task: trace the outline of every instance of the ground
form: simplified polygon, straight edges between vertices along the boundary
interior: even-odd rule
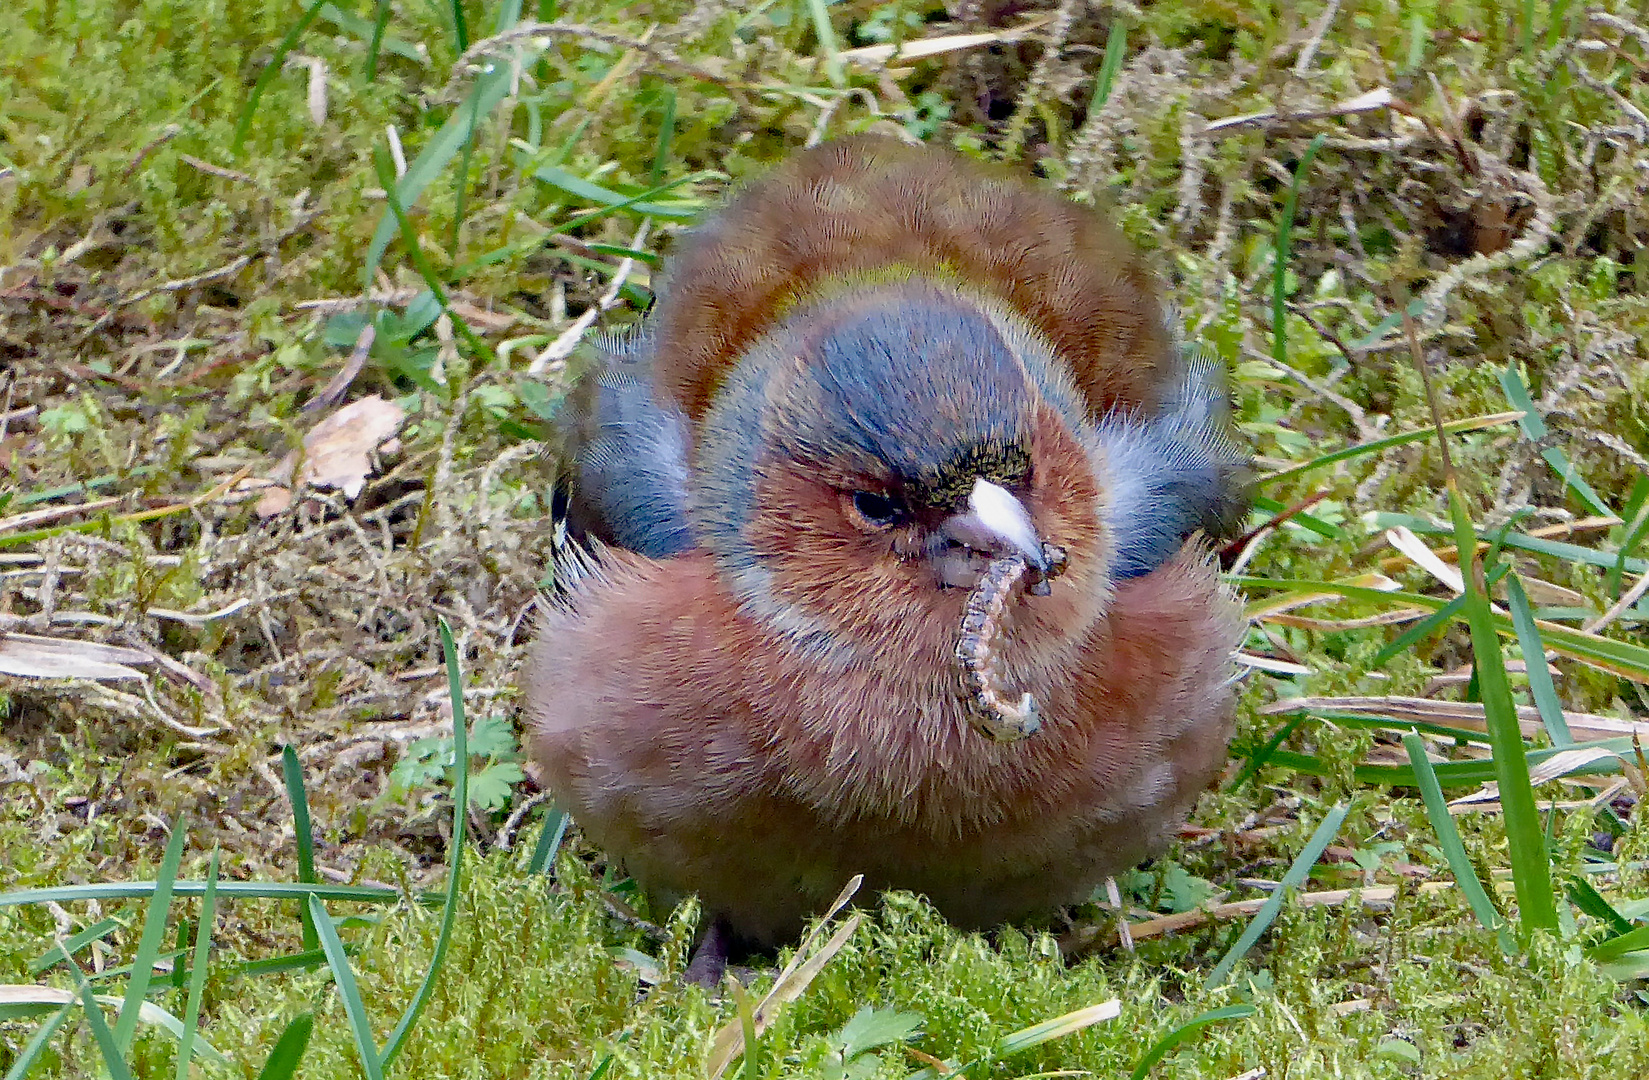
[[[651,910],[572,828],[548,876],[530,869],[546,809],[515,756],[517,670],[557,539],[549,515],[554,409],[585,358],[579,329],[632,322],[680,230],[740,181],[809,141],[876,126],[950,145],[1111,209],[1161,273],[1185,331],[1233,372],[1238,427],[1260,462],[1258,525],[1295,514],[1231,553],[1256,618],[1233,766],[1174,849],[1121,885],[1140,940],[1124,948],[1102,903],[989,938],[955,933],[911,897],[868,902],[863,923],[761,1037],[745,1076],[903,1076],[934,1061],[977,1062],[972,1075],[1131,1071],[1160,1038],[1214,1008],[1251,1006],[1192,1032],[1154,1066],[1154,1076],[1625,1076],[1649,1056],[1645,954],[1599,947],[1649,909],[1642,761],[1617,737],[1601,773],[1537,787],[1560,925],[1524,938],[1479,926],[1396,740],[1419,717],[1437,761],[1482,759],[1485,745],[1456,738],[1479,691],[1466,627],[1374,619],[1415,602],[1357,598],[1282,611],[1272,581],[1396,584],[1425,599],[1449,599],[1448,471],[1498,566],[1511,563],[1556,654],[1552,692],[1524,675],[1524,637],[1501,637],[1534,748],[1547,746],[1558,702],[1580,742],[1625,733],[1648,711],[1637,556],[1649,450],[1645,220],[1649,31],[1629,5],[1194,0],[1181,4],[695,3],[299,4],[290,0],[16,0],[0,42],[0,634],[0,658],[27,633],[69,642],[0,674],[0,891],[154,880],[169,837],[186,827],[179,879],[202,880],[214,851],[225,881],[292,882],[301,871],[280,747],[295,747],[313,820],[319,880],[441,890],[448,877],[450,714],[437,622],[453,627],[473,733],[471,845],[449,950],[393,1073],[436,1076],[701,1076],[714,1032],[738,1017],[735,997],[675,989],[696,913]],[[343,992],[323,962],[275,973],[239,966],[305,949],[293,902],[220,897],[200,1029],[236,1075],[255,1076],[294,1016],[315,1014],[302,1076],[363,1075]],[[0,985],[73,987],[36,958],[90,926],[76,956],[118,996],[144,922],[143,898],[0,905]],[[380,1044],[428,971],[440,910],[409,903],[332,903]],[[1209,980],[1256,905],[1156,925],[1149,919],[1268,895],[1324,820],[1346,812],[1303,891],[1359,890],[1343,903],[1290,903],[1228,979]],[[1527,917],[1516,822],[1493,799],[1456,812],[1465,859],[1518,927]],[[285,504],[250,484],[315,467],[321,420],[373,397],[395,438]],[[0,1067],[30,1059],[34,1076],[82,1076],[105,1067],[93,1027],[77,1013],[37,1058],[26,1047],[41,1018],[0,1003]],[[1005,1035],[1114,997],[1121,1015],[1015,1053]],[[171,1074],[175,1042],[146,1022],[127,1056],[134,1076]],[[1417,357],[1429,366],[1441,418],[1462,424],[1446,471]],[[867,48],[932,37],[951,48],[890,66]],[[1444,773],[1451,798],[1477,790],[1483,771]],[[1324,455],[1412,430],[1422,436],[1324,461]],[[186,996],[166,979],[153,1001],[181,1017]],[[331,422],[346,434],[371,426],[358,411]],[[1310,698],[1298,724],[1275,705]]]

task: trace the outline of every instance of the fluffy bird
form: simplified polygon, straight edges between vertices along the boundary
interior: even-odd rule
[[[1227,534],[1244,513],[1244,460],[1227,437],[1221,373],[1176,345],[1150,275],[1136,251],[1096,212],[941,151],[863,136],[807,150],[747,188],[683,241],[644,329],[609,346],[608,364],[590,385],[573,485],[571,517],[595,550],[541,622],[524,678],[532,751],[556,800],[650,892],[667,902],[696,892],[713,922],[707,948],[784,943],[856,873],[873,889],[913,889],[960,926],[985,928],[1087,898],[1102,880],[1161,849],[1223,763],[1233,717],[1232,654],[1244,626],[1235,600],[1220,583],[1203,536]]]

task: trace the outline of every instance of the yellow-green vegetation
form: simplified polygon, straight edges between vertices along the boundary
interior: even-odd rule
[[[1120,883],[1136,947],[1119,946],[1105,897],[1038,927],[962,936],[912,897],[864,898],[865,919],[729,1070],[745,1077],[1137,1075],[1192,1077],[1627,1077],[1649,1062],[1649,792],[1630,728],[1649,712],[1648,577],[1649,302],[1649,19],[1631,5],[1192,0],[1181,4],[1041,4],[996,23],[997,5],[805,0],[747,3],[13,0],[0,24],[0,656],[25,633],[68,642],[0,677],[0,989],[0,1064],[11,1076],[173,1076],[181,1037],[200,1076],[702,1077],[717,1031],[741,1026],[739,998],[678,988],[697,913],[658,911],[530,792],[512,733],[515,673],[556,542],[548,501],[555,409],[584,360],[568,327],[632,321],[677,233],[734,184],[809,141],[878,125],[1034,171],[1074,198],[1110,204],[1165,277],[1187,332],[1233,370],[1238,424],[1260,460],[1255,538],[1228,554],[1252,604],[1251,670],[1230,772],[1173,851]],[[406,412],[356,496],[312,488],[281,510],[244,493],[338,406],[379,394]],[[473,728],[455,747],[438,622],[451,624]],[[466,856],[451,902],[454,758],[468,763]],[[930,57],[886,62],[867,47],[968,34]],[[1116,998],[1118,1016],[1050,1031],[1034,1025]],[[1476,572],[1448,585],[1455,547],[1476,537]],[[177,1034],[121,1002],[130,990],[180,1021]],[[778,978],[783,958],[756,959],[752,996]],[[113,1005],[83,1012],[82,983]],[[1444,463],[1432,406],[1451,427]],[[1485,801],[1445,807],[1498,779]]]

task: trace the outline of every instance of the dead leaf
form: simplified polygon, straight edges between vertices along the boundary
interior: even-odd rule
[[[1265,716],[1307,711],[1345,712],[1375,718],[1390,718],[1392,728],[1400,729],[1415,721],[1486,732],[1486,713],[1481,703],[1447,701],[1403,696],[1290,697],[1261,707],[1257,711]],[[1649,723],[1621,719],[1610,716],[1564,710],[1563,715],[1572,735],[1579,740],[1604,739],[1649,733]],[[1519,706],[1517,711],[1522,732],[1527,736],[1545,731],[1538,709],[1532,706]]]
[[[396,435],[406,415],[399,404],[376,395],[350,403],[322,420],[305,436],[301,470],[298,465],[300,457],[296,451],[285,456],[268,479],[278,485],[266,491],[256,507],[260,517],[268,517],[285,509],[291,503],[293,492],[307,485],[340,489],[350,500],[359,495],[373,469],[372,454]]]
[[[949,52],[1010,43],[1050,22],[1050,17],[1038,17],[1015,27],[987,32],[950,34],[926,38],[899,44],[884,44],[860,47],[842,51],[838,56],[843,61],[871,65],[879,65],[891,62],[908,62]]]
[[[148,665],[152,659],[140,650],[68,639],[53,638],[28,634],[0,632],[0,674],[38,678],[141,679],[143,674],[127,664]]]
[[[821,919],[804,938],[770,990],[753,1012],[751,1021],[758,1036],[771,1024],[779,1007],[798,998],[831,958],[845,945],[862,920],[862,915],[855,913],[846,920],[823,946],[814,952],[813,945],[826,928],[829,920],[847,904],[863,882],[863,874],[853,876]],[[720,1030],[715,1037],[705,1067],[709,1080],[719,1080],[730,1064],[745,1052],[743,1021],[735,1019]]]

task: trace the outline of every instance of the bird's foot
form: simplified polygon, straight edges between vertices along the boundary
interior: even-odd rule
[[[721,916],[715,916],[711,921],[691,957],[682,977],[684,984],[701,986],[708,990],[713,990],[721,984],[726,970],[733,937],[731,927]]]

